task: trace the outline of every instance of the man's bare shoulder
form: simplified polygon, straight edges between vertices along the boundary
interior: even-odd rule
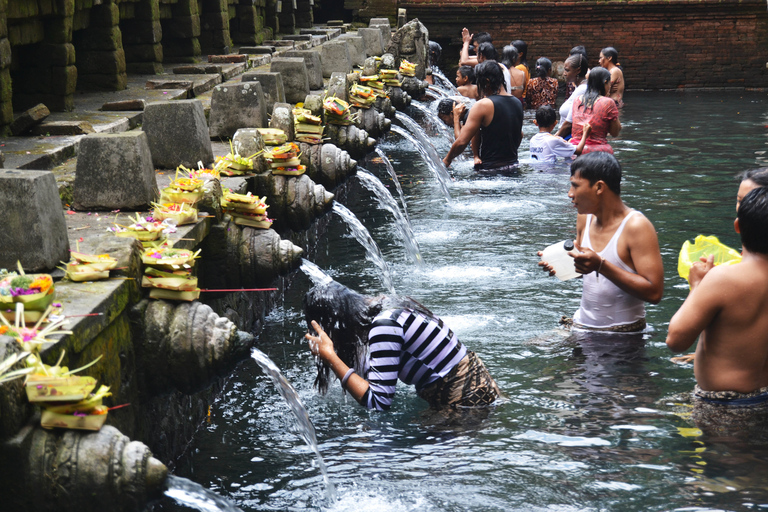
[[[636,214],[632,215],[625,226],[625,231],[630,239],[645,238],[649,236],[656,240],[657,236],[656,230],[652,223],[645,215],[638,211]]]

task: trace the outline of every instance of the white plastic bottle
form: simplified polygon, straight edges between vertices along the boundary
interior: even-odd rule
[[[546,262],[556,271],[555,276],[562,281],[568,280],[582,275],[575,271],[574,259],[567,253],[574,250],[574,244],[572,240],[566,240],[553,244],[542,251],[541,260]]]

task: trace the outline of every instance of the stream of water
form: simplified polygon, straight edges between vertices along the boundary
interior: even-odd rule
[[[301,273],[294,278],[281,305],[268,318],[257,343],[294,386],[316,429],[318,447],[339,497],[329,502],[316,456],[293,432],[294,420],[267,376],[253,364],[240,365],[195,442],[195,451],[177,471],[223,496],[245,511],[307,510],[392,512],[525,511],[709,511],[762,510],[768,508],[768,448],[750,442],[736,443],[701,436],[685,416],[688,394],[695,384],[691,365],[675,365],[664,343],[668,321],[687,294],[687,283],[676,275],[676,261],[682,242],[699,234],[713,234],[732,247],[740,246],[733,225],[737,184],[734,174],[765,164],[768,136],[768,99],[763,93],[628,93],[621,114],[623,132],[612,144],[625,172],[621,192],[627,204],[644,212],[658,230],[665,271],[665,299],[648,309],[649,331],[641,336],[572,337],[557,328],[559,318],[577,310],[581,289],[579,280],[562,282],[544,275],[537,267],[536,250],[575,234],[575,213],[567,197],[568,165],[523,166],[514,177],[475,175],[470,161],[453,163],[448,204],[438,176],[408,139],[391,135],[379,143],[399,178],[424,264],[416,265],[403,256],[402,240],[392,228],[392,214],[377,208],[368,189],[352,185],[345,203],[377,242],[397,292],[411,296],[441,316],[467,346],[480,355],[508,398],[487,411],[448,415],[430,411],[408,386],[399,386],[391,412],[365,411],[334,384],[325,397],[314,391],[315,365],[303,336],[306,330],[300,301],[313,282]],[[379,295],[383,286],[358,241],[347,235],[347,225],[339,218],[331,222],[312,262],[334,279],[364,294]],[[520,160],[529,159],[528,140],[537,130],[527,115]],[[360,164],[381,177],[389,175],[383,164],[371,160]],[[451,142],[438,134],[429,140],[442,156]]]

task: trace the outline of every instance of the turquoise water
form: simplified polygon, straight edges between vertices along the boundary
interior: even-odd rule
[[[643,336],[618,335],[575,339],[556,329],[559,317],[576,311],[581,289],[578,280],[562,283],[538,271],[536,250],[575,234],[575,213],[567,197],[568,167],[535,168],[523,164],[519,176],[485,178],[475,175],[466,162],[453,164],[450,205],[413,146],[393,134],[380,144],[399,175],[424,264],[416,267],[408,258],[391,216],[377,208],[365,187],[355,184],[345,205],[367,226],[393,271],[395,290],[414,297],[442,317],[485,362],[508,398],[491,410],[449,417],[428,410],[410,387],[400,387],[390,413],[369,412],[341,393],[337,383],[325,397],[313,390],[314,362],[305,344],[301,298],[311,284],[305,276],[296,277],[281,307],[271,314],[257,346],[274,360],[299,393],[316,428],[320,448],[339,499],[327,503],[322,478],[313,455],[296,432],[290,412],[265,375],[248,359],[234,374],[178,473],[218,492],[245,510],[417,511],[575,511],[754,510],[768,508],[768,449],[698,436],[681,413],[694,382],[691,365],[674,365],[664,344],[667,322],[687,294],[687,284],[676,275],[676,258],[682,242],[699,234],[714,234],[733,247],[740,245],[731,225],[735,214],[736,172],[764,165],[768,131],[768,99],[765,94],[721,93],[630,93],[622,113],[623,133],[613,144],[624,171],[623,196],[627,204],[644,212],[658,229],[665,268],[665,297],[659,305],[648,307],[649,332]],[[365,294],[382,293],[381,282],[361,247],[336,217],[313,262],[339,281]],[[395,190],[383,166],[373,157],[361,164]],[[527,119],[521,157],[527,157],[527,143],[536,128]],[[444,155],[450,143],[434,134],[437,151]]]

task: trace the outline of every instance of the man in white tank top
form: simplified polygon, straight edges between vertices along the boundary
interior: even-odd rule
[[[568,196],[578,211],[576,249],[569,254],[574,257],[575,270],[583,275],[583,290],[580,308],[572,318],[576,328],[622,332],[633,332],[645,329],[645,302],[658,303],[663,295],[663,266],[656,232],[650,221],[642,214],[626,206],[620,196],[621,166],[611,153],[594,152],[578,157],[572,164]],[[554,271],[545,261],[538,263],[552,275]]]

